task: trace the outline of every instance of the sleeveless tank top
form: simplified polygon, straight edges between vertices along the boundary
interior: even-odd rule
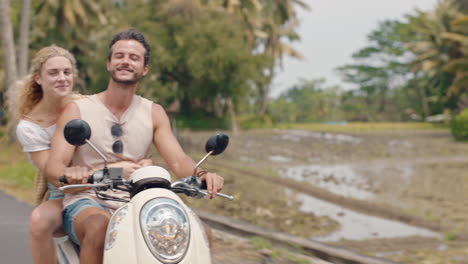
[[[81,118],[87,122],[91,129],[91,134],[90,141],[105,155],[108,160],[108,165],[120,161],[130,161],[137,162],[142,159],[151,158],[151,153],[153,138],[152,102],[146,99],[136,95],[133,96],[131,104],[123,114],[119,120],[99,99],[97,95],[93,95],[82,99],[74,101],[80,110]],[[102,169],[105,161],[87,144],[77,147],[70,166],[84,166],[90,169]],[[123,203],[119,202],[102,200],[96,197],[94,190],[87,190],[82,192],[70,193],[66,193],[64,201],[64,207],[84,198],[94,200],[108,208],[113,209],[120,207]],[[113,153],[112,146],[117,139],[123,141],[123,149],[122,153]],[[123,198],[127,198],[129,193],[121,191],[113,191],[109,190],[106,194]],[[111,132],[111,127],[118,123],[122,129],[121,136],[115,137]]]

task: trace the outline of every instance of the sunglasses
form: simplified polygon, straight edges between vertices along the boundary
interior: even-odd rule
[[[123,134],[122,126],[119,124],[114,124],[111,128],[111,135],[114,137],[118,138],[122,136]],[[122,153],[123,151],[123,142],[119,139],[115,141],[112,146],[112,151],[115,153]]]

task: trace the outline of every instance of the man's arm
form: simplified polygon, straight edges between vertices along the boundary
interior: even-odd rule
[[[154,129],[153,142],[163,158],[174,174],[179,177],[185,177],[193,174],[193,170],[196,164],[188,155],[186,155],[179,143],[173,134],[171,128],[168,116],[162,107],[157,104],[153,104],[152,110],[153,128]],[[207,173],[202,176],[202,180],[206,180],[207,185],[207,189],[210,194],[210,198],[214,197],[216,193],[222,189],[224,183],[224,179],[215,173]]]
[[[46,164],[45,171],[45,175],[49,181],[56,186],[60,186],[59,177],[65,175],[65,171],[69,165],[71,161],[76,147],[70,144],[65,140],[63,131],[66,124],[73,119],[80,119],[80,112],[78,106],[74,103],[69,103],[63,111],[56,124],[56,130],[51,143],[51,148],[49,158]],[[86,183],[87,177],[87,172],[85,168],[74,168],[74,169],[67,178],[70,184]],[[84,180],[82,174],[86,174],[86,178]]]

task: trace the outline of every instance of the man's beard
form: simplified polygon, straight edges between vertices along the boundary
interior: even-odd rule
[[[123,79],[125,80],[119,79],[116,75],[116,70],[114,70],[110,72],[112,80],[117,83],[129,85],[132,85],[137,83],[141,80],[143,76],[142,76],[137,73],[133,73],[133,78],[129,79]]]

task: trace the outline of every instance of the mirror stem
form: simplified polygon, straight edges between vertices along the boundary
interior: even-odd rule
[[[108,160],[107,159],[93,144],[87,139],[85,140],[87,144],[93,148],[104,160],[104,167],[107,168],[107,164]]]
[[[214,150],[212,150],[206,154],[195,166],[193,173],[193,176],[195,176],[197,168],[212,154]]]

